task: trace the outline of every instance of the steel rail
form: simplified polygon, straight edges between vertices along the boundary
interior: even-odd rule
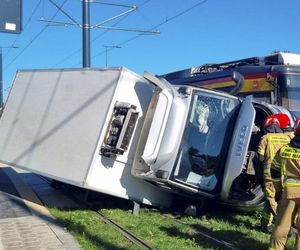
[[[109,218],[99,211],[86,201],[78,198],[74,196],[74,194],[62,189],[56,188],[65,195],[66,195],[79,205],[83,208],[83,206],[93,211],[99,215],[103,222],[110,225],[117,231],[123,235],[123,236],[136,245],[141,247],[142,249],[146,249],[150,250],[155,249],[151,247],[151,246],[131,232],[116,222]],[[199,235],[217,243],[218,244],[223,246],[227,249],[234,250],[239,250],[241,249],[235,246],[231,243],[218,238],[202,230],[192,228],[193,232],[194,232]],[[164,215],[163,216],[167,218],[171,218],[176,222],[183,225],[190,226],[188,223],[185,223],[172,216]],[[42,176],[39,176],[43,179],[49,183],[51,183],[51,180]]]
[[[240,250],[240,248],[238,248],[231,243],[228,242],[221,239],[216,238],[215,236],[211,235],[206,232],[202,230],[196,229],[192,227],[193,228],[191,228],[193,232],[202,236],[217,243],[227,248],[225,249],[236,250]],[[191,226],[190,224],[183,222],[176,218],[172,216],[168,215],[163,215],[164,217],[173,219],[173,220],[179,224],[187,226]]]
[[[53,187],[55,188],[64,195],[68,196],[71,199],[81,207],[85,207],[91,210],[97,214],[101,219],[103,222],[111,226],[117,231],[120,233],[131,242],[145,250],[151,250],[155,249],[153,248],[143,240],[141,239],[121,225],[109,218],[95,208],[87,202],[83,200],[78,198],[72,193],[57,187]],[[45,178],[47,177],[40,176],[41,178],[51,185],[51,179]],[[69,185],[64,183],[63,183],[65,185]]]
[[[103,219],[103,221],[106,223],[111,225],[125,237],[137,245],[141,247],[144,249],[152,250],[153,248],[144,241],[128,230],[119,224],[112,220],[108,218],[103,214],[101,212],[93,210]]]

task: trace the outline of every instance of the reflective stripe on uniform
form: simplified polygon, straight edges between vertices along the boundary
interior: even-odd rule
[[[292,178],[284,178],[284,182],[296,183],[300,183],[300,179]]]
[[[284,147],[282,151],[281,156],[283,158],[289,159],[300,160],[300,150],[295,148],[288,147]]]
[[[272,164],[271,168],[274,168],[280,170],[281,169],[280,160],[279,162],[277,158],[276,160],[276,156],[272,161],[272,162],[271,166]]]
[[[259,148],[257,152],[258,152],[259,155],[264,156],[265,150],[261,148]]]
[[[292,183],[284,182],[283,185],[283,187],[293,187],[300,186],[300,183]]]
[[[282,161],[282,174],[285,176],[283,180],[283,187],[289,187],[296,186],[300,186],[300,179],[286,177],[286,163],[287,159],[291,159],[300,160],[300,150],[293,148],[287,147],[289,146],[284,146],[282,149],[281,153]]]
[[[279,178],[272,178],[272,182],[277,183],[277,182],[281,182],[281,179]]]
[[[296,186],[300,186],[300,179],[290,178],[284,178],[283,182],[283,186],[286,187]]]
[[[285,136],[279,135],[271,135],[270,138],[270,142],[274,144],[280,144],[285,145],[289,143],[289,139]]]
[[[266,174],[270,175],[271,171],[270,172],[271,168],[269,167],[264,167],[264,174]]]
[[[278,134],[280,135],[271,135],[270,138],[270,144],[272,145],[269,150],[270,150],[270,155],[271,159],[273,159],[277,151],[277,149],[275,153],[275,149],[274,147],[275,145],[280,146],[282,146],[288,144],[290,140],[289,139],[287,136],[285,136]]]
[[[294,148],[292,148],[286,145],[287,146],[283,146],[280,151],[281,163],[281,170],[283,175],[286,176],[286,163],[287,159],[289,159],[300,160],[300,149]]]
[[[282,165],[281,172],[284,177],[285,175],[286,177],[286,159],[282,159],[281,162],[282,160],[281,167]]]

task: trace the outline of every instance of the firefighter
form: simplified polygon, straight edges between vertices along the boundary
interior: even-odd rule
[[[280,116],[276,117],[275,114],[267,117],[264,123],[264,129],[265,135],[262,137],[258,147],[258,158],[262,164],[263,174],[263,186],[266,200],[263,211],[261,222],[261,230],[267,232],[271,232],[272,228],[272,224],[275,216],[276,215],[277,203],[279,201],[281,194],[281,187],[280,178],[276,179],[271,179],[271,164],[275,155],[280,148],[284,145],[288,144],[290,141],[290,135],[284,134],[280,126]]]
[[[295,249],[300,249],[300,181],[300,122],[298,121],[295,127],[295,137],[291,140],[290,144],[283,146],[277,154],[275,158],[280,162],[283,192],[279,205],[278,209],[278,213],[275,222],[275,226],[271,236],[270,249],[284,249],[287,239],[288,235],[293,219],[294,214],[298,215],[297,224],[297,231],[295,245]]]

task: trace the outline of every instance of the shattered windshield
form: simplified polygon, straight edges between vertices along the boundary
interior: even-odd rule
[[[231,98],[227,96],[213,94],[202,91],[194,91],[188,118],[181,146],[178,157],[178,161],[174,172],[173,177],[176,181],[183,182],[187,184],[204,190],[211,191],[216,187],[218,180],[218,176],[222,173],[231,136],[236,116],[240,101],[233,97]]]

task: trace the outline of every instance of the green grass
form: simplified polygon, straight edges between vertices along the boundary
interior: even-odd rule
[[[142,208],[138,216],[133,215],[130,208],[130,204],[119,200],[114,200],[111,204],[103,203],[98,209],[107,216],[125,227],[140,237],[155,249],[169,250],[178,249],[227,249],[224,245],[218,243],[198,233],[197,231],[205,232],[220,239],[231,243],[235,247],[239,249],[268,249],[270,235],[256,230],[261,216],[260,212],[250,213],[240,213],[215,206],[209,208],[209,212],[197,217],[186,216],[182,213],[170,210],[162,212],[151,208]],[[52,208],[51,212],[76,238],[84,249],[139,249],[122,236],[111,227],[105,224],[94,212],[90,211],[77,210],[71,211],[64,211]],[[294,239],[289,239],[286,249],[293,249]]]
[[[51,208],[50,211],[58,220],[77,240],[81,246],[85,249],[120,249],[118,250],[127,249],[141,249],[134,245],[129,241],[123,237],[121,237],[119,233],[100,220],[96,213],[92,211],[75,210],[73,211],[65,211],[54,208]]]

